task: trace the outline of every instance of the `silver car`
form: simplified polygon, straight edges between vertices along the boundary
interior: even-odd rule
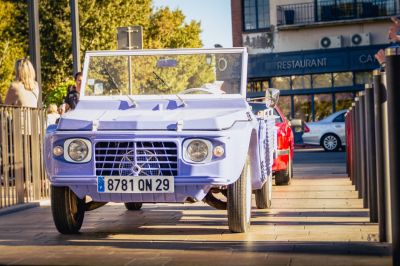
[[[336,151],[341,147],[346,145],[345,132],[345,114],[348,110],[342,110],[332,114],[325,118],[317,122],[306,123],[309,130],[305,131],[302,137],[304,144],[316,145],[320,145],[327,151]]]

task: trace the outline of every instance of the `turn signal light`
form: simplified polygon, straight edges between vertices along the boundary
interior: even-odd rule
[[[59,156],[63,155],[64,152],[63,147],[59,146],[55,146],[53,149],[53,153],[55,156]]]
[[[224,148],[221,146],[216,146],[213,151],[214,156],[218,157],[222,157],[224,154]]]
[[[305,133],[309,133],[310,131],[309,127],[305,124],[304,125],[304,131]]]

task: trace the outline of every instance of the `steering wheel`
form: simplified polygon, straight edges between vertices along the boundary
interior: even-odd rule
[[[178,94],[189,94],[199,92],[204,92],[208,94],[225,94],[225,92],[223,90],[211,88],[204,88],[200,87],[198,88],[193,88],[187,89],[183,91],[180,93]]]

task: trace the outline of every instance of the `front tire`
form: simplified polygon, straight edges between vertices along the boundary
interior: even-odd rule
[[[85,211],[85,200],[78,198],[72,190],[68,187],[61,187],[51,186],[51,206],[53,218],[56,227],[58,231],[62,234],[78,234],[83,222]]]
[[[142,207],[142,203],[134,202],[128,202],[123,204],[125,205],[125,206],[127,210],[132,211],[136,211],[141,209]]]
[[[290,154],[289,155],[289,159],[287,167],[285,170],[277,171],[275,175],[275,184],[278,185],[289,185],[291,181],[292,175],[293,175],[292,172],[293,167],[292,166],[292,162]]]
[[[227,206],[228,222],[229,230],[234,233],[241,233],[246,232],[249,228],[250,224],[251,212],[251,195],[252,197],[251,183],[250,168],[247,160],[239,178],[236,182],[228,186],[227,193]]]
[[[255,197],[256,205],[258,209],[266,209],[271,207],[272,201],[272,180],[271,175],[266,182],[264,184],[261,189],[259,189],[255,190]]]
[[[341,147],[341,143],[340,138],[333,134],[326,134],[321,140],[321,145],[324,149],[326,151],[337,151]]]

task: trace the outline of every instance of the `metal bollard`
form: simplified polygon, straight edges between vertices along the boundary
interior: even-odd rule
[[[346,172],[347,176],[350,176],[349,167],[349,154],[348,149],[350,137],[348,136],[349,124],[350,115],[349,110],[348,110],[345,115],[345,133],[346,145],[345,149],[346,157]]]
[[[379,242],[388,242],[387,233],[387,206],[386,201],[387,195],[386,191],[385,168],[385,153],[384,149],[383,122],[383,118],[382,105],[385,100],[386,103],[386,97],[383,96],[385,89],[382,83],[383,76],[380,70],[373,71],[374,97],[374,109],[375,131],[375,139],[376,159],[375,163],[376,167],[377,191],[378,210],[379,232]]]
[[[352,147],[351,151],[352,163],[351,168],[352,166],[352,184],[355,185],[356,185],[356,160],[355,156],[356,146],[355,125],[355,104],[353,101],[352,106],[352,115],[351,119],[352,135]]]
[[[354,120],[355,122],[354,126],[355,136],[355,147],[354,151],[355,157],[354,156],[355,162],[355,187],[358,192],[358,198],[362,198],[361,182],[360,175],[360,150],[361,142],[359,134],[359,111],[360,107],[359,102],[359,98],[358,95],[355,99],[355,116]]]
[[[360,147],[360,169],[361,189],[361,193],[363,200],[363,206],[364,208],[368,208],[369,199],[368,190],[368,183],[366,171],[366,143],[365,120],[365,94],[362,90],[360,93],[359,91],[359,103],[360,107],[359,111],[359,125]]]
[[[400,77],[399,73],[400,69],[400,48],[392,47],[385,50],[387,66],[386,69],[387,93],[388,123],[388,128],[390,176],[391,199],[392,233],[392,245],[393,265],[400,265],[400,195],[399,191],[400,183],[400,166],[399,162],[400,156],[400,105],[397,101],[400,99]]]
[[[345,123],[346,129],[345,128],[346,136],[346,170],[348,177],[352,180],[351,160],[351,147],[352,143],[351,130],[351,122],[352,112],[352,108],[351,106],[348,110],[348,111],[346,114],[346,125]]]
[[[365,121],[366,143],[366,156],[367,176],[369,192],[369,204],[370,222],[376,223],[378,222],[377,191],[376,166],[375,133],[374,129],[375,125],[374,118],[374,106],[373,89],[371,84],[367,84],[365,87]]]
[[[383,134],[382,133],[384,143],[383,148],[384,146],[384,168],[385,188],[385,192],[386,196],[385,200],[386,206],[386,218],[387,240],[390,244],[392,241],[392,232],[391,203],[390,172],[389,150],[388,129],[388,113],[387,104],[388,106],[387,97],[387,86],[386,73],[382,73],[383,94],[383,99],[381,107],[382,107],[382,120],[383,126],[382,130]]]

